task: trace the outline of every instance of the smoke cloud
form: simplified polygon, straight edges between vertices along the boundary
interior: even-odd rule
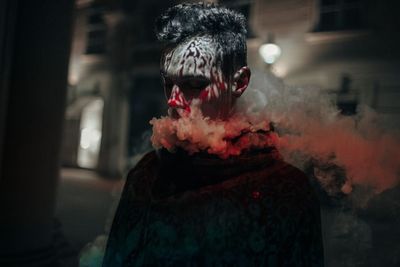
[[[400,177],[400,143],[398,139],[398,131],[384,127],[382,117],[371,109],[365,106],[358,109],[358,113],[354,116],[343,116],[337,108],[331,95],[317,88],[302,88],[285,86],[282,81],[271,75],[259,74],[253,76],[252,84],[239,104],[239,111],[249,114],[254,113],[274,123],[279,136],[277,146],[286,161],[304,170],[313,164],[313,173],[328,194],[335,193],[339,177],[343,178],[339,183],[341,191],[346,194],[351,193],[353,186],[359,185],[370,189],[377,194],[398,184]]]
[[[182,110],[178,110],[181,116],[179,119],[173,119],[169,117],[163,117],[160,119],[152,119],[149,123],[153,125],[152,145],[156,148],[164,147],[172,152],[176,147],[181,147],[191,154],[202,151],[206,151],[210,154],[217,155],[222,158],[226,158],[232,155],[239,155],[244,151],[253,148],[260,148],[274,146],[277,141],[277,137],[275,133],[269,132],[270,125],[268,120],[261,119],[256,116],[249,116],[245,113],[236,113],[226,121],[216,120],[212,120],[203,116],[198,106],[198,102],[194,101],[191,106],[191,111],[189,114]]]
[[[231,155],[237,155],[247,149],[265,147],[272,145],[276,146],[286,161],[304,170],[311,169],[314,176],[328,195],[334,195],[340,193],[348,194],[352,192],[354,186],[360,185],[376,193],[381,192],[398,184],[400,173],[400,143],[396,137],[398,133],[386,129],[380,123],[380,116],[368,107],[360,107],[356,116],[343,116],[337,108],[334,99],[328,94],[316,88],[305,88],[285,86],[281,80],[271,74],[257,73],[252,78],[251,85],[237,103],[237,112],[228,121],[214,121],[203,117],[196,105],[192,106],[192,111],[190,115],[181,114],[182,118],[175,120],[166,117],[150,120],[153,127],[152,143],[155,148],[164,147],[172,151],[176,147],[182,147],[190,153],[204,151],[225,158]],[[251,133],[250,137],[234,143],[229,141],[239,136],[245,132]],[[255,133],[261,131],[268,133],[267,137],[263,139]],[[274,126],[276,133],[270,133],[271,122]]]

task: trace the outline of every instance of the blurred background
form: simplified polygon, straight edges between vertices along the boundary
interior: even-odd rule
[[[95,0],[25,1],[5,0],[0,2],[0,203],[0,266],[56,266],[77,266],[78,255],[84,246],[109,229],[127,171],[151,148],[149,141],[150,129],[149,120],[166,113],[165,99],[159,75],[159,62],[161,46],[156,42],[153,29],[154,20],[163,11],[174,4],[191,1],[121,0]],[[288,85],[319,87],[327,94],[334,96],[338,107],[344,115],[354,115],[360,105],[367,105],[382,115],[392,128],[400,129],[400,25],[398,0],[220,0],[215,2],[239,11],[248,18],[248,62],[252,71],[277,76]],[[399,187],[372,200],[367,209],[355,210],[343,205],[324,203],[322,209],[326,266],[399,266],[400,214]]]

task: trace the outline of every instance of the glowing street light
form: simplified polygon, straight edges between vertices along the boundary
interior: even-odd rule
[[[259,53],[262,58],[264,61],[266,63],[271,65],[271,64],[275,63],[280,56],[281,54],[281,48],[273,42],[273,37],[271,33],[270,35],[269,33],[267,42],[263,44],[259,47]]]
[[[265,63],[270,64],[274,64],[281,54],[281,51],[280,47],[275,44],[271,43],[267,43],[260,46],[259,51],[260,54]]]

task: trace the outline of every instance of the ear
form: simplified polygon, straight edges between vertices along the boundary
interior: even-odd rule
[[[248,86],[250,79],[251,74],[250,69],[246,66],[245,66],[241,68],[234,74],[233,81],[233,85],[232,87],[233,95],[237,97],[241,96]]]

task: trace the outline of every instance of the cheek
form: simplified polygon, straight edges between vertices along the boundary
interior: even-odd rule
[[[206,88],[201,91],[199,95],[199,99],[203,102],[208,101],[209,99],[209,86],[206,87]]]
[[[211,100],[211,99],[218,98],[219,94],[217,88],[218,87],[214,84],[211,84],[201,91],[199,95],[199,99],[203,102],[207,102]]]
[[[210,75],[211,79],[218,90],[218,91],[222,93],[227,90],[227,84],[223,77],[222,70],[219,68],[215,66],[213,66],[210,71]]]
[[[223,95],[227,92],[227,83],[222,81],[223,82],[220,82],[214,83],[208,86],[200,92],[199,97],[203,102],[206,102],[211,100],[220,98]]]

